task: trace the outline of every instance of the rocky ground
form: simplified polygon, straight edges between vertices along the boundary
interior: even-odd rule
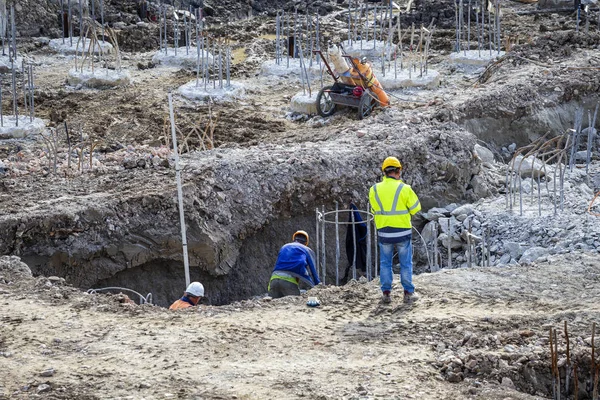
[[[265,76],[258,71],[273,55],[274,11],[279,7],[293,11],[293,2],[206,2],[209,35],[228,38],[235,53],[232,78],[246,87],[246,96],[236,103],[199,104],[174,95],[184,186],[184,197],[192,278],[204,282],[209,299],[197,312],[171,313],[161,307],[130,305],[123,296],[85,295],[89,287],[124,286],[152,296],[159,306],[169,305],[182,291],[183,271],[166,93],[196,78],[193,71],[157,65],[151,60],[158,47],[158,25],[139,18],[135,1],[106,1],[108,23],[114,28],[121,48],[123,67],[131,73],[132,85],[106,91],[67,86],[64,81],[75,59],[50,51],[47,38],[61,35],[56,1],[24,2],[16,6],[20,51],[36,68],[36,113],[55,131],[56,157],[41,138],[0,141],[0,255],[14,256],[0,261],[0,358],[10,366],[0,371],[0,394],[10,398],[278,398],[352,399],[373,398],[441,398],[522,399],[551,397],[548,329],[558,327],[561,374],[567,373],[562,322],[570,323],[572,358],[580,366],[580,399],[588,398],[591,324],[597,318],[596,291],[600,230],[592,200],[600,188],[597,134],[590,134],[593,153],[588,171],[580,153],[572,171],[565,172],[562,203],[555,164],[516,171],[508,164],[519,149],[542,137],[553,138],[573,129],[576,110],[585,108],[584,128],[597,103],[600,89],[600,35],[594,13],[576,34],[574,14],[530,14],[536,5],[503,1],[502,25],[512,50],[487,68],[464,67],[448,61],[454,38],[454,2],[419,0],[401,18],[403,25],[437,22],[428,67],[442,73],[441,86],[434,90],[396,90],[392,105],[359,122],[352,110],[341,110],[328,119],[291,113],[288,101],[303,88],[298,78]],[[343,287],[319,287],[308,293],[321,298],[321,308],[307,309],[305,298],[268,301],[262,298],[277,250],[299,226],[314,235],[315,208],[353,202],[365,210],[367,189],[379,179],[379,162],[392,153],[404,163],[404,178],[420,196],[424,212],[415,219],[415,271],[428,272],[415,278],[424,299],[410,308],[397,300],[389,307],[381,305],[376,282],[353,282]],[[345,2],[316,1],[311,8],[321,10],[323,37],[334,42],[345,39]],[[328,277],[333,275],[334,242],[327,242]],[[213,142],[197,134],[212,129]],[[6,95],[2,103],[5,114],[12,106]],[[10,93],[8,79],[2,79],[3,93]],[[312,89],[319,90],[321,81],[315,75]],[[469,226],[473,248],[467,246]]]

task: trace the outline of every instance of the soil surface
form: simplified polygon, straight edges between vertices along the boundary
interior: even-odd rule
[[[485,268],[446,270],[414,278],[421,299],[412,305],[403,304],[396,286],[392,305],[382,304],[376,282],[355,282],[343,287],[318,287],[301,296],[274,300],[254,299],[219,307],[203,306],[180,312],[129,304],[119,295],[87,295],[67,286],[58,278],[31,278],[13,273],[20,261],[3,261],[0,294],[3,304],[0,314],[0,355],[5,366],[0,372],[1,392],[8,398],[28,398],[40,393],[43,398],[69,399],[132,398],[249,399],[279,398],[286,399],[405,399],[527,399],[548,398],[550,387],[550,363],[547,335],[549,327],[559,328],[559,352],[563,358],[566,345],[561,333],[564,320],[569,322],[571,353],[581,356],[580,375],[582,387],[586,378],[583,356],[589,357],[592,348],[585,342],[600,311],[596,301],[600,288],[596,273],[600,265],[597,256],[574,253],[525,267]],[[306,307],[307,296],[317,296],[322,304],[319,308]],[[446,382],[447,374],[460,374],[459,383]]]

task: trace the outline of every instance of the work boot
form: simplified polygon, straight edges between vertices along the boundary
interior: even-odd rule
[[[404,300],[403,298],[404,303],[412,303],[416,302],[419,298],[419,296],[414,292],[411,293],[407,291],[404,291]]]
[[[390,291],[384,291],[383,294],[382,298],[382,302],[387,304],[391,303],[391,296]]]

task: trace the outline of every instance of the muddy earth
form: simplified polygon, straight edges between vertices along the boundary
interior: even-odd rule
[[[177,10],[203,6],[206,38],[232,46],[231,80],[244,86],[244,95],[233,102],[200,102],[183,98],[176,89],[198,78],[197,70],[155,62],[163,26],[158,24],[159,3],[126,0],[104,0],[105,20],[120,48],[120,57],[95,57],[95,66],[129,71],[130,85],[103,90],[67,85],[67,74],[82,58],[52,50],[49,40],[63,37],[58,0],[15,1],[17,49],[34,68],[35,115],[46,123],[46,133],[22,139],[0,139],[0,366],[0,398],[99,399],[117,398],[248,399],[524,399],[553,398],[549,330],[556,328],[557,366],[563,398],[573,398],[577,381],[578,399],[592,399],[597,354],[592,325],[598,318],[600,226],[595,195],[600,189],[598,121],[591,127],[600,92],[600,12],[595,5],[577,21],[576,12],[540,12],[536,4],[501,0],[502,49],[507,51],[483,67],[458,64],[450,58],[455,42],[455,1],[401,1],[393,19],[407,35],[413,25],[433,28],[427,67],[440,73],[440,85],[434,89],[412,88],[391,91],[393,104],[359,121],[355,109],[341,109],[329,117],[300,114],[290,108],[291,97],[304,91],[298,73],[265,74],[264,64],[274,59],[277,9],[306,23],[306,16],[319,12],[322,45],[347,39],[347,1],[302,2],[262,0],[182,1]],[[403,305],[398,287],[391,305],[381,304],[377,278],[369,283],[359,270],[358,279],[335,287],[335,228],[327,226],[325,283],[297,298],[269,299],[265,290],[279,249],[300,228],[316,239],[315,209],[346,208],[350,201],[366,211],[368,188],[381,178],[380,162],[392,154],[404,163],[403,178],[418,194],[424,210],[414,218],[415,283],[421,298],[415,305]],[[177,192],[167,93],[172,92],[183,181],[183,195],[191,278],[203,282],[208,296],[198,308],[174,313],[165,308],[182,294],[185,284]],[[582,109],[578,147],[553,160],[542,143],[563,146]],[[13,112],[11,73],[1,79],[3,117]],[[152,298],[152,304],[139,305],[138,296],[126,290],[87,294],[88,289],[122,287]],[[310,75],[312,95],[333,81],[330,76]],[[173,46],[175,8],[167,7],[168,41]],[[19,111],[25,110],[20,71],[17,75]],[[307,296],[319,297],[321,307],[306,307]],[[537,156],[535,163],[521,162],[520,154]],[[99,2],[88,1],[99,20]],[[74,13],[74,34],[79,35],[78,13]],[[340,268],[347,270],[346,254],[342,254]],[[185,47],[185,35],[179,31],[179,45]]]

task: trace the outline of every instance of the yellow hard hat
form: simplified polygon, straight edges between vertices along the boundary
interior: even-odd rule
[[[402,169],[402,166],[399,160],[395,157],[387,157],[384,161],[382,165],[382,171],[383,171],[387,170],[385,169],[390,167]]]
[[[308,246],[309,242],[309,236],[306,231],[300,230],[298,231],[297,231],[293,234],[292,239],[294,241],[296,240],[296,236],[301,235],[305,237],[306,238],[306,242],[305,245]]]

